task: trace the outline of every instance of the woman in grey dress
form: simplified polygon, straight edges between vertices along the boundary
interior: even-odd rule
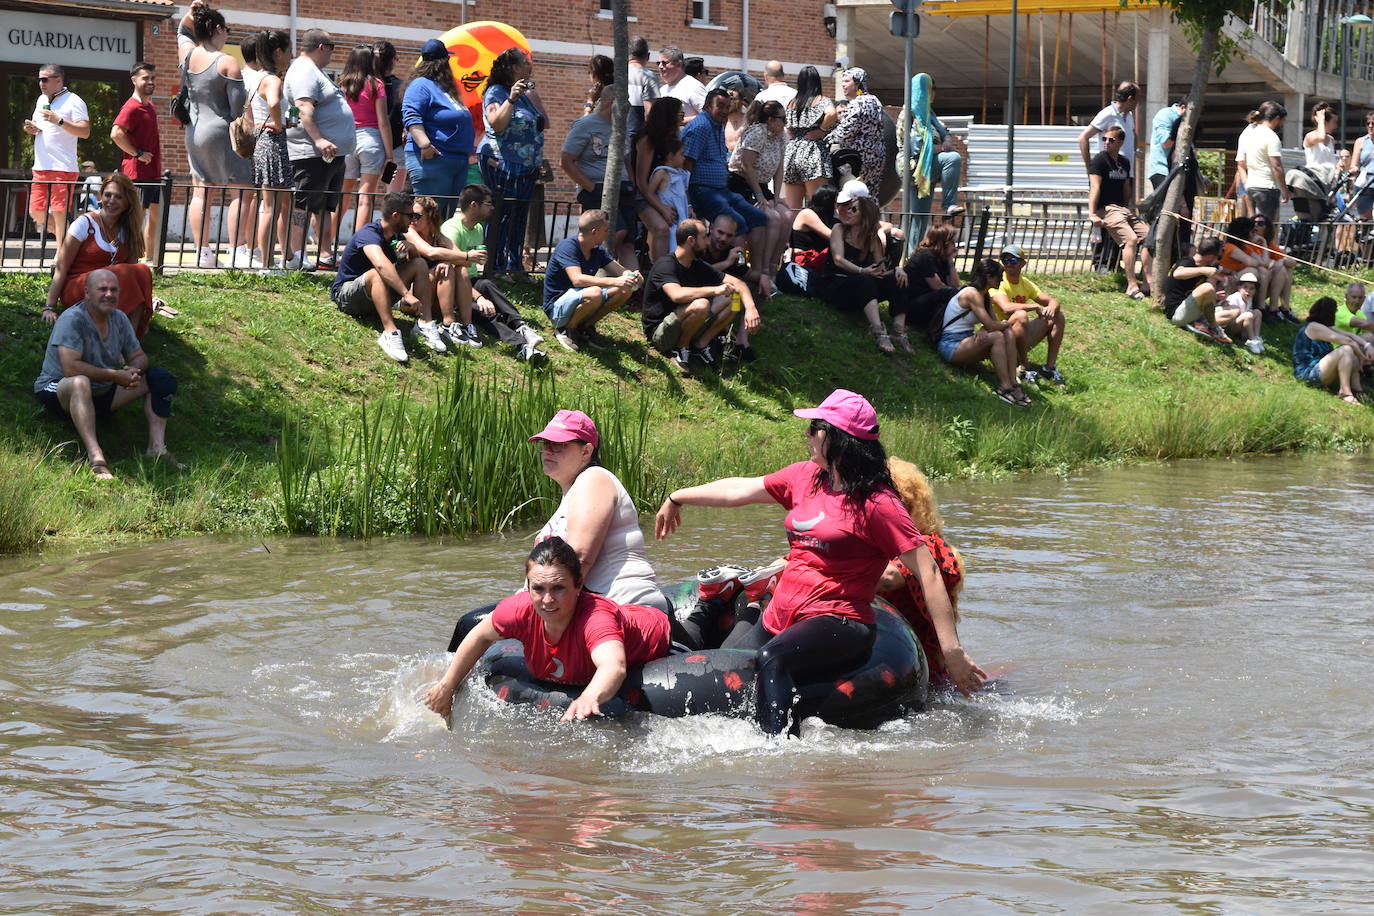
[[[785,199],[792,212],[800,211],[818,188],[828,182],[831,171],[829,151],[824,139],[835,124],[837,116],[833,102],[822,94],[820,75],[814,66],[802,67],[797,80],[797,93],[786,109],[786,125],[789,137],[784,156]]]
[[[227,197],[228,246],[242,263],[226,265],[249,268],[244,250],[235,251],[250,233],[240,238],[239,221],[243,190],[252,186],[252,162],[236,155],[229,140],[229,123],[242,113],[247,96],[238,62],[221,51],[229,35],[223,15],[202,0],[195,0],[181,22],[178,34],[181,68],[187,83],[192,119],[185,132],[185,142],[195,188],[188,212],[198,251],[197,266],[204,268],[223,267],[210,244],[207,186],[216,188],[208,193]],[[229,191],[217,190],[221,186],[229,186]]]

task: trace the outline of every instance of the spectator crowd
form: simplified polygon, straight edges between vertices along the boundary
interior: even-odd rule
[[[1013,239],[961,278],[955,267],[963,208],[958,203],[961,153],[933,110],[935,85],[926,73],[915,78],[909,143],[888,144],[894,125],[859,67],[839,73],[839,98],[828,98],[816,67],[804,66],[790,85],[779,62],[768,63],[762,81],[739,70],[707,77],[698,60],[669,45],[653,56],[642,36],[630,46],[626,161],[608,175],[616,76],[611,58],[592,57],[582,115],[570,121],[557,167],[576,187],[577,231],[553,246],[542,269],[542,308],[557,345],[571,352],[608,345],[599,322],[627,306],[638,310],[645,340],[686,375],[755,360],[769,298],[781,292],[810,297],[860,318],[881,353],[912,353],[911,327],[953,366],[991,365],[995,395],[1010,406],[1029,407],[1031,386],[1066,384],[1057,361],[1067,328],[1064,308],[1030,276],[1028,252]],[[401,363],[410,357],[395,311],[414,317],[412,342],[436,353],[480,346],[492,335],[530,364],[548,361],[544,338],[511,302],[512,287],[540,266],[527,259],[527,240],[543,229],[541,191],[551,172],[543,140],[553,118],[538,94],[531,56],[513,47],[495,59],[480,105],[480,125],[458,100],[448,46],[427,40],[407,81],[395,75],[396,48],[384,41],[351,49],[337,83],[327,72],[337,49],[329,32],[306,29],[295,48],[283,30],[263,30],[243,43],[244,66],[224,52],[229,25],[205,0],[194,0],[179,24],[181,90],[175,102],[195,188],[188,208],[198,267],[336,271],[329,295],[340,312],[379,323],[378,348]],[[165,454],[162,432],[176,380],[131,370],[154,313],[172,311],[154,297],[145,255],[154,243],[160,197],[162,125],[152,104],[156,68],[141,62],[131,70],[132,93],[109,130],[123,155],[121,170],[93,183],[98,203],[69,224],[78,140],[92,133],[90,114],[57,65],[39,68],[41,97],[24,129],[35,137],[31,216],[60,241],[43,319],[56,324],[36,393],[47,407],[73,418],[96,467],[100,453],[87,420],[141,395],[148,409],[151,455]],[[1266,101],[1242,135],[1237,154],[1248,209],[1219,239],[1182,234],[1163,299],[1171,321],[1210,340],[1263,354],[1265,322],[1300,322],[1294,373],[1362,401],[1360,375],[1374,360],[1374,296],[1331,310],[1322,299],[1303,323],[1291,313],[1293,258],[1277,243],[1277,207],[1289,197],[1276,140],[1287,112]],[[1154,244],[1134,189],[1136,84],[1125,81],[1080,136],[1092,226],[1120,245],[1128,298],[1147,299]],[[1174,180],[1184,181],[1183,216],[1189,217],[1202,181],[1193,158],[1174,155],[1185,106],[1175,102],[1152,119],[1147,169],[1156,197]],[[1347,160],[1334,149],[1331,105],[1316,105],[1304,145],[1309,166],[1356,175],[1374,172],[1374,143],[1362,136]],[[912,239],[882,217],[894,168],[912,171],[910,209],[923,212]],[[224,209],[228,264],[210,234],[215,202]],[[334,258],[349,199],[356,203],[347,242]],[[618,189],[616,213],[601,209],[606,187]],[[928,215],[936,182],[943,188],[940,216]],[[1350,195],[1356,208],[1374,206],[1374,192]]]

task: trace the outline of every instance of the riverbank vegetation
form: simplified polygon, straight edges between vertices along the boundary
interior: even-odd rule
[[[1119,281],[1086,274],[1044,283],[1064,301],[1069,324],[1060,364],[1069,384],[1030,390],[1035,405],[1019,411],[992,396],[988,375],[951,371],[922,343],[913,357],[879,355],[859,324],[814,302],[783,297],[765,305],[758,362],[721,377],[686,378],[644,344],[636,315],[612,316],[606,330],[617,343],[606,350],[567,355],[549,339],[550,368],[534,374],[499,343],[455,355],[428,357],[415,346],[409,366],[395,365],[376,348],[375,329],[339,315],[328,302],[325,278],[186,275],[159,281],[159,292],[180,315],[156,320],[145,344],[154,361],[181,379],[168,444],[189,467],[182,473],[144,460],[142,412],[127,408],[100,429],[118,483],[99,483],[89,475],[70,425],[48,418],[30,395],[50,328],[37,320],[45,278],[0,275],[0,386],[0,551],[13,552],[66,541],[90,545],[204,532],[307,532],[353,534],[472,532],[528,522],[549,512],[557,489],[540,473],[534,447],[523,442],[558,406],[581,407],[596,417],[607,439],[602,456],[646,509],[657,505],[667,488],[716,476],[761,473],[805,455],[801,423],[790,415],[842,385],[868,394],[880,413],[885,445],[939,477],[992,477],[1130,461],[1232,456],[1299,450],[1359,450],[1374,444],[1374,412],[1294,381],[1291,371],[1292,326],[1265,328],[1269,351],[1260,356],[1203,341],[1121,295]],[[1300,314],[1315,296],[1340,290],[1309,275],[1294,300]],[[520,288],[519,305],[537,319],[537,288]]]

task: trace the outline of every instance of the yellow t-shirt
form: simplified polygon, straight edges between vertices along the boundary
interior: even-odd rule
[[[1013,284],[1004,276],[998,290],[1012,302],[1021,304],[1034,302],[1041,294],[1041,289],[1023,274],[1017,283]],[[993,310],[998,321],[1005,321],[1007,317],[1006,313],[993,301]]]

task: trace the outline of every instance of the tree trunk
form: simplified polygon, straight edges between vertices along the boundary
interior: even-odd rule
[[[1178,219],[1173,215],[1179,212],[1187,175],[1182,173],[1170,183],[1156,223],[1153,274],[1151,281],[1153,306],[1162,310],[1168,277],[1173,267],[1172,251],[1178,228]],[[1175,158],[1177,162],[1184,162],[1193,155],[1193,137],[1202,112],[1204,95],[1210,74],[1215,64],[1214,60],[1219,38],[1220,29],[1204,29],[1200,34],[1198,56],[1186,111],[1176,139]]]
[[[626,142],[625,128],[628,112],[628,37],[627,0],[612,0],[614,57],[615,95],[610,142],[607,157],[601,207],[609,214],[610,226],[608,238],[613,257],[620,188],[619,178],[624,167]]]

